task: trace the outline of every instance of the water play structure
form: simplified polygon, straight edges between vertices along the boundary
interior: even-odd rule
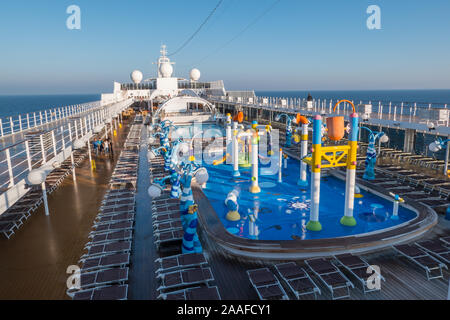
[[[356,158],[358,138],[358,115],[352,103],[347,100],[341,100],[336,103],[334,110],[341,103],[346,102],[350,102],[354,111],[350,116],[350,130],[349,134],[348,145],[333,146],[322,146],[322,118],[319,114],[315,116],[313,122],[313,149],[312,156],[304,158],[303,161],[310,165],[312,177],[311,180],[311,192],[312,204],[310,214],[310,218],[306,226],[307,229],[313,231],[319,231],[323,228],[319,221],[319,217],[321,172],[322,168],[331,168],[343,166],[347,167],[345,194],[345,200],[344,215],[339,222],[346,226],[356,226],[356,221],[353,216],[355,185]],[[338,141],[344,137],[344,117],[327,117],[328,137],[334,141]]]

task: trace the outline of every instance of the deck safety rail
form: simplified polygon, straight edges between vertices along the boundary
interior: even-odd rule
[[[372,105],[371,101],[359,101],[360,105],[364,104],[372,106],[371,112],[360,110],[357,111],[366,114],[371,119],[379,119],[415,123],[423,123],[427,124],[431,122],[436,126],[450,126],[450,110],[446,104],[438,106],[427,103],[402,103],[384,102],[380,101]],[[308,103],[307,99],[293,98],[259,97],[246,99],[239,97],[226,97],[208,96],[207,99],[215,102],[222,103],[238,104],[253,107],[258,107],[264,109],[278,111],[293,111],[291,112],[305,111],[324,114],[331,114],[335,101],[331,99],[314,99]],[[337,109],[335,114],[340,115],[349,115],[351,112],[351,108],[348,103],[342,103]]]
[[[93,109],[101,107],[101,101],[94,101],[81,104],[65,106],[57,108],[45,109],[40,111],[32,112],[4,118],[0,118],[0,137],[2,137],[17,133],[51,123],[71,117],[80,115]]]
[[[15,187],[18,183],[22,183],[30,171],[40,167],[59,155],[70,146],[78,139],[85,139],[92,133],[101,128],[110,131],[112,135],[113,128],[117,127],[121,112],[132,104],[134,100],[130,99],[112,105],[106,106],[102,109],[92,108],[79,117],[75,117],[71,120],[54,127],[50,130],[45,130],[39,131],[31,138],[23,140],[0,150],[0,202],[4,201],[3,200],[2,194]],[[10,207],[14,203],[0,203],[0,214],[5,210],[2,209]]]

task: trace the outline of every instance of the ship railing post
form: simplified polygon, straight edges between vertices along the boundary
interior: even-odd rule
[[[4,136],[3,127],[2,119],[0,117],[0,130],[1,136]]]
[[[33,170],[32,169],[32,163],[28,140],[25,140],[25,149],[27,158],[27,162],[29,171]]]
[[[45,123],[47,124],[48,123],[48,119],[47,110],[44,110],[45,118]]]
[[[39,111],[40,121],[40,125],[44,124],[43,123],[43,120],[42,113],[43,112]]]
[[[14,123],[12,117],[10,117],[10,124],[11,134],[15,133],[14,132]]]
[[[65,141],[64,132],[64,128],[62,125],[60,128],[61,133],[61,137],[62,149],[64,152],[65,148]]]
[[[55,158],[57,155],[57,151],[56,140],[54,130],[51,131],[52,140],[54,155]]]
[[[43,135],[41,133],[40,138],[41,149],[42,157],[42,164],[45,164],[46,162],[45,146],[44,145]]]
[[[19,128],[20,132],[22,132],[22,128],[23,130],[22,125],[22,120],[21,115],[18,116],[19,122]]]
[[[30,127],[30,120],[29,113],[26,114],[27,120],[27,129],[31,128]]]
[[[12,167],[10,152],[9,148],[8,147],[5,151],[7,164],[8,167],[9,179],[10,180],[9,187],[13,187],[14,185],[14,179]]]

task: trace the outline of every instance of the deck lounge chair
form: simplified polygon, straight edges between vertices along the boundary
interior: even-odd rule
[[[108,233],[104,233],[99,235],[92,236],[92,238],[90,242],[89,242],[87,246],[89,246],[101,244],[118,241],[127,240],[131,240],[132,236],[132,230],[119,230],[121,231],[116,231]]]
[[[106,269],[114,267],[125,267],[129,265],[130,257],[130,253],[116,253],[102,256],[94,257],[83,258],[78,261],[82,264],[81,271],[82,272],[99,269]]]
[[[73,296],[73,300],[126,300],[128,292],[128,285],[118,285],[114,286],[108,286],[78,291]]]
[[[119,214],[103,216],[97,216],[94,225],[109,224],[114,222],[125,221],[134,221],[135,215],[134,213],[119,213]]]
[[[331,262],[322,258],[308,260],[304,261],[313,272],[331,292],[332,298],[334,300],[346,298],[350,297],[350,287],[354,288],[353,283]]]
[[[89,235],[97,235],[110,232],[122,230],[128,230],[133,228],[133,221],[123,221],[119,222],[112,222],[105,224],[98,225],[94,225],[95,230],[91,231]]]
[[[209,267],[207,268],[195,267],[197,268],[184,269],[170,272],[166,273],[161,273],[157,275],[157,279],[161,280],[161,284],[157,290],[161,292],[166,290],[185,287],[201,284],[206,284],[214,280],[211,269]]]
[[[83,254],[82,258],[98,256],[99,255],[104,255],[116,253],[126,252],[130,252],[131,250],[131,241],[129,240],[127,241],[117,241],[104,244],[96,245],[91,246],[87,248],[88,252],[84,255]]]
[[[202,287],[189,288],[173,292],[167,293],[161,293],[156,299],[171,300],[221,300],[221,298],[217,286],[209,287]]]
[[[180,219],[177,220],[160,223],[155,223],[153,224],[155,232],[161,232],[177,230],[182,229],[182,224]]]
[[[15,223],[6,221],[8,222],[0,222],[0,233],[2,233],[8,240],[14,234],[14,230],[18,228],[17,227]]]
[[[156,259],[155,262],[160,266],[154,273],[162,273],[179,269],[186,269],[192,267],[200,267],[206,265],[207,263],[205,256],[201,253],[190,253],[186,254],[182,254],[160,258]]]
[[[154,233],[155,239],[155,243],[158,247],[158,248],[163,244],[164,244],[177,241],[181,241],[183,238],[184,233],[182,229],[180,230],[175,230],[167,231],[159,233]]]
[[[397,245],[393,246],[394,250],[396,251],[406,258],[426,271],[426,275],[428,280],[439,278],[443,278],[442,268],[446,267],[445,265],[422,249],[416,246],[411,246],[406,244],[404,245]]]
[[[282,280],[284,280],[287,285],[299,300],[302,295],[312,295],[313,293],[315,299],[317,299],[317,293],[322,294],[319,288],[314,282],[306,271],[295,263],[293,262],[288,262],[275,265],[275,268]]]
[[[92,272],[82,273],[80,276],[80,290],[96,287],[100,287],[108,285],[117,284],[124,284],[128,279],[128,275],[129,271],[128,268],[110,268],[112,269],[101,270]],[[71,297],[79,290],[73,289],[68,289],[66,293]]]
[[[155,215],[152,215],[152,216],[154,223],[161,223],[173,221],[179,221],[180,219],[180,214],[179,210],[177,211],[172,211],[169,213],[163,213]]]
[[[338,264],[346,270],[361,283],[363,292],[366,293],[380,290],[380,288],[369,289],[367,285],[367,280],[369,276],[375,272],[378,277],[385,282],[385,278],[374,269],[371,266],[366,260],[361,257],[350,254],[342,254],[334,256],[334,257]]]
[[[450,264],[450,249],[448,248],[439,241],[437,240],[426,240],[424,241],[416,242],[417,247],[418,246],[429,253],[435,256],[442,261],[447,264]],[[444,267],[447,269],[447,266]]]
[[[256,291],[260,300],[288,300],[289,298],[281,285],[279,281],[274,275],[268,268],[262,268],[258,269],[248,270],[247,273],[251,284]]]

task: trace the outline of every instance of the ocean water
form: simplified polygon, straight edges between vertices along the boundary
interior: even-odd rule
[[[80,104],[88,102],[100,100],[100,94],[79,94],[75,95],[0,95],[0,117],[2,118],[39,111],[47,109],[61,107],[76,104]]]
[[[314,99],[331,99],[335,100],[340,99],[349,99],[359,103],[359,101],[366,102],[366,103],[370,101],[375,105],[380,101],[384,103],[402,104],[400,103],[410,104],[417,103],[418,106],[432,104],[433,107],[444,107],[446,103],[450,108],[450,89],[443,89],[441,90],[370,90],[360,91],[356,90],[350,91],[255,91],[256,96],[273,97],[300,98],[306,98],[309,92]]]

